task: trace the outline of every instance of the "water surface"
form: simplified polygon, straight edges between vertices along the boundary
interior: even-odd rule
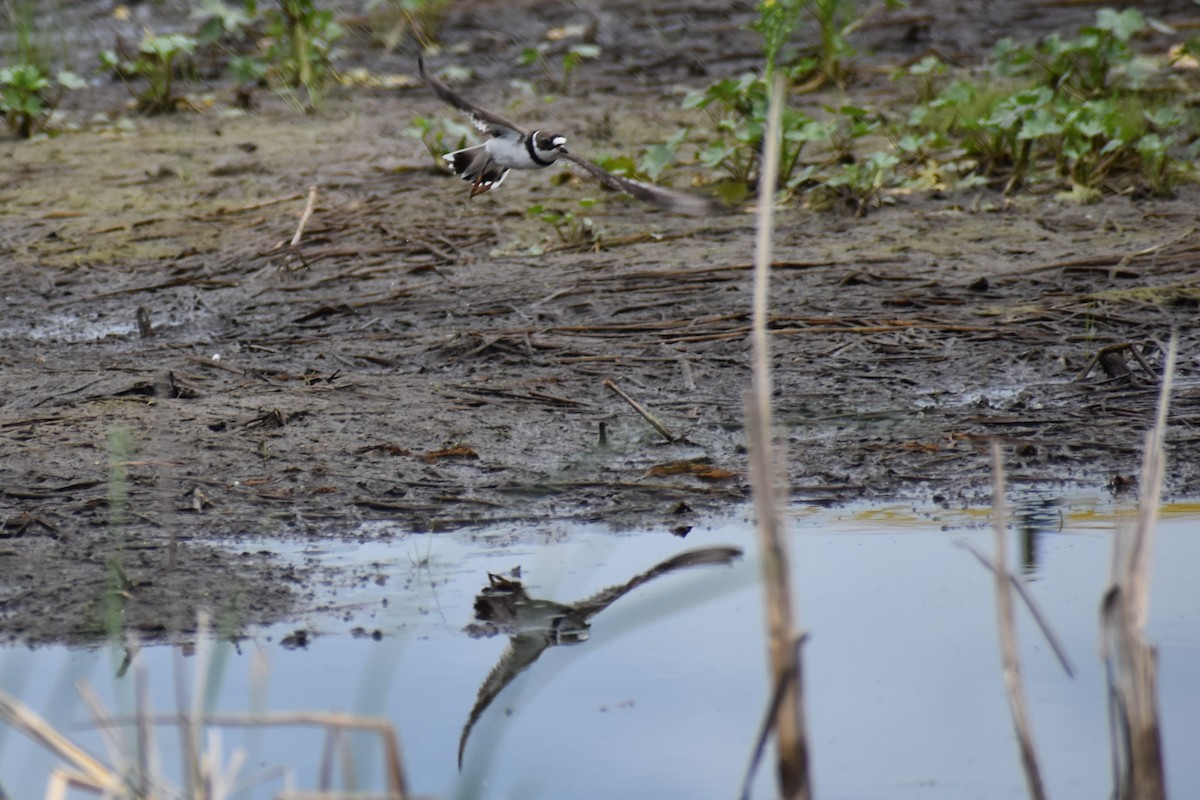
[[[414,535],[313,549],[276,543],[286,557],[354,566],[356,576],[322,598],[323,610],[255,634],[228,652],[213,701],[217,711],[341,710],[389,718],[400,729],[412,790],[430,796],[610,798],[614,796],[724,798],[736,796],[767,695],[762,613],[751,524],[737,517],[695,529],[684,541],[667,534],[613,533],[600,528],[551,527]],[[992,549],[983,512],[912,511],[907,505],[795,511],[792,540],[800,620],[811,636],[803,652],[817,796],[833,798],[1005,798],[1025,795],[999,669],[991,578],[955,541]],[[1018,623],[1035,737],[1052,797],[1105,797],[1109,791],[1104,675],[1097,654],[1098,603],[1106,584],[1113,519],[1103,507],[1047,501],[1022,505],[1011,549],[1077,667],[1074,680],[1065,675],[1025,614]],[[740,545],[748,553],[733,566],[699,566],[660,577],[626,595],[591,619],[586,642],[548,648],[485,709],[467,744],[462,773],[456,763],[460,738],[479,689],[508,644],[506,635],[475,639],[462,632],[489,571],[511,577],[514,566],[530,596],[571,604],[686,550],[711,545]],[[1155,556],[1150,633],[1159,646],[1161,703],[1171,795],[1186,798],[1200,790],[1200,603],[1193,565],[1200,563],[1200,525],[1194,512],[1168,515],[1161,525]],[[95,734],[78,726],[87,717],[70,684],[84,676],[116,709],[131,710],[131,677],[114,678],[122,654],[106,649],[0,650],[1,685],[101,754]],[[222,731],[223,749],[250,748],[244,779],[272,765],[289,764],[299,787],[317,787],[322,735],[289,727],[256,732]],[[0,730],[0,782],[13,799],[41,795],[48,766],[39,749],[12,731]],[[158,711],[173,709],[176,651],[161,645],[140,652]],[[378,791],[382,766],[371,743],[354,740],[354,787]],[[271,673],[263,693],[252,690],[252,664],[265,661]],[[306,648],[283,647],[284,637],[297,628],[314,632]],[[177,756],[176,744],[165,734],[160,757],[169,766]],[[760,776],[756,797],[772,797],[771,775]],[[284,785],[277,779],[255,794],[264,797]],[[181,660],[190,673],[198,658]]]

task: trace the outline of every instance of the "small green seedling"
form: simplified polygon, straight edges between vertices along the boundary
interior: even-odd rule
[[[346,33],[330,9],[318,8],[313,0],[280,0],[278,9],[269,10],[266,15],[266,31],[269,43],[266,53],[268,78],[276,85],[292,89],[303,89],[306,94],[304,109],[312,111],[319,106],[325,88],[334,78],[333,63],[338,54],[333,44]]]
[[[539,203],[530,206],[527,210],[527,216],[539,220],[552,228],[558,241],[558,246],[554,249],[600,249],[602,237],[602,231],[592,218],[584,214],[578,215],[570,211],[556,211],[548,209],[544,204]],[[596,204],[596,199],[584,198],[579,201],[579,205],[585,212]],[[536,255],[546,250],[542,244],[530,249]]]
[[[864,216],[868,211],[889,201],[885,191],[897,183],[895,168],[900,162],[896,154],[877,150],[865,159],[842,165],[839,173],[830,178],[814,191],[811,200],[814,207],[830,205],[839,198],[848,202],[854,209],[856,216]]]
[[[80,77],[68,71],[60,71],[52,81],[39,67],[27,63],[0,69],[0,112],[8,128],[20,138],[28,139],[45,128],[64,91],[83,88],[87,85]]]
[[[116,52],[109,50],[101,53],[100,58],[104,66],[123,76],[139,76],[147,80],[148,86],[140,92],[133,91],[141,111],[152,114],[173,112],[177,109],[179,99],[174,92],[174,82],[181,57],[190,56],[195,50],[198,40],[183,34],[169,34],[157,35],[147,31],[138,46],[136,54],[131,58],[122,58]]]
[[[445,153],[467,147],[469,130],[467,126],[444,118],[433,120],[422,117],[417,117],[412,120],[412,125],[403,132],[405,136],[418,139],[422,142],[438,169],[446,167],[443,158]]]

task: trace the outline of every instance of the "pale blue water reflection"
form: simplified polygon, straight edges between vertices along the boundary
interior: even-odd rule
[[[736,519],[697,528],[683,542],[667,534],[622,535],[595,528],[545,528],[402,537],[316,551],[279,544],[289,558],[371,566],[321,602],[327,610],[260,633],[229,656],[215,706],[223,712],[251,709],[250,662],[264,654],[271,668],[265,705],[272,710],[343,710],[389,717],[399,727],[413,790],[428,796],[610,798],[614,796],[724,798],[735,796],[767,693],[757,568],[750,524]],[[990,550],[990,536],[979,513],[913,513],[905,507],[798,511],[792,530],[801,622],[812,635],[804,653],[818,797],[832,798],[1015,798],[1025,796],[999,670],[990,576],[953,541],[962,538]],[[1076,506],[1026,515],[1038,532],[1024,548],[1014,536],[1013,553],[1037,554],[1026,575],[1077,666],[1077,677],[1069,680],[1024,615],[1019,630],[1035,735],[1052,797],[1105,797],[1109,790],[1102,664],[1097,661],[1098,602],[1106,582],[1112,521]],[[531,595],[570,602],[614,584],[686,549],[710,545],[741,545],[749,554],[733,567],[698,566],[642,586],[593,619],[586,643],[550,649],[497,698],[471,735],[461,776],[455,763],[459,738],[479,688],[505,646],[504,636],[476,640],[462,633],[489,572],[507,574],[518,564]],[[1164,519],[1156,548],[1150,631],[1160,650],[1160,685],[1171,795],[1190,798],[1200,789],[1200,608],[1200,523],[1186,515]],[[69,684],[80,674],[128,711],[129,680],[114,680],[115,660],[107,651],[10,650],[0,653],[1,685],[84,741],[97,741],[75,725],[85,715]],[[290,764],[298,787],[315,787],[322,738],[311,730],[223,731],[226,748],[255,745],[245,777],[270,764]],[[41,795],[48,766],[37,747],[0,727],[0,782],[14,799]],[[174,707],[172,650],[154,646],[141,654],[159,711]],[[358,789],[378,790],[379,761],[357,748]],[[297,626],[318,632],[306,650],[287,650],[278,641]],[[348,634],[358,626],[384,634],[380,642]],[[756,797],[772,797],[770,775],[763,775]],[[178,749],[166,740],[161,753],[168,764]]]

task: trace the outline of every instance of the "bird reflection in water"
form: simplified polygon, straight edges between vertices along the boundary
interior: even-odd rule
[[[656,578],[679,569],[702,565],[729,564],[743,552],[735,547],[710,547],[679,554],[637,575],[626,583],[608,588],[584,600],[570,604],[529,597],[521,582],[489,573],[489,585],[483,588],[474,601],[475,621],[463,630],[475,639],[503,634],[510,636],[509,644],[481,687],[460,738],[458,761],[460,768],[470,732],[489,705],[515,677],[536,661],[547,648],[556,645],[582,643],[590,637],[589,620],[627,593]]]

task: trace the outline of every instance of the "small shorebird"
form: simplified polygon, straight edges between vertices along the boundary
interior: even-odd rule
[[[697,215],[712,213],[715,209],[713,202],[705,197],[652,185],[614,175],[588,160],[569,152],[566,148],[566,137],[558,133],[546,133],[540,130],[528,131],[507,119],[477,106],[458,95],[427,71],[422,55],[418,57],[421,78],[441,99],[466,114],[477,129],[488,138],[484,143],[443,155],[455,173],[472,184],[470,194],[472,198],[500,185],[511,169],[540,169],[550,166],[561,158],[580,168],[604,185],[677,213]]]

